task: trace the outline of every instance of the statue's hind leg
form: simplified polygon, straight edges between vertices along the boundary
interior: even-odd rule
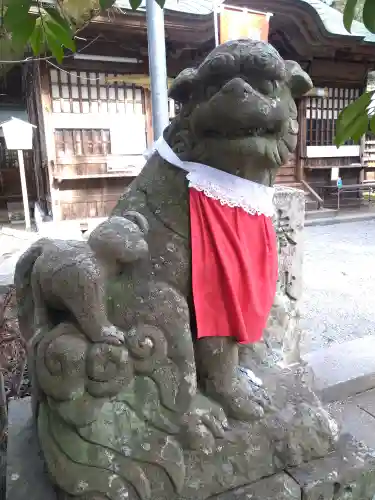
[[[249,378],[239,370],[239,346],[232,338],[226,337],[206,337],[198,340],[196,344],[196,352],[198,369],[201,382],[206,393],[221,404],[229,417],[241,420],[247,420],[261,418],[264,414],[264,408],[268,406],[269,402],[267,397],[259,388],[254,386]]]

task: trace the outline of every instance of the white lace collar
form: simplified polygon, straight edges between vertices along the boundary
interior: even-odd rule
[[[205,193],[205,195],[213,199],[219,200],[221,204],[241,208],[250,214],[262,214],[269,217],[273,217],[274,213],[274,206],[273,202],[274,188],[265,186],[260,184],[199,163],[184,161],[180,160],[162,136],[155,143],[150,153],[151,155],[156,150],[164,160],[177,167],[188,172],[187,177],[190,187]]]

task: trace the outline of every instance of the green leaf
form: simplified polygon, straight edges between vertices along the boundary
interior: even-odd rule
[[[13,43],[18,47],[23,48],[26,44],[34,29],[35,23],[35,17],[28,13],[31,5],[31,0],[12,0],[8,6],[4,18],[4,26],[9,33],[11,33]]]
[[[367,112],[367,108],[368,108],[372,98],[374,91],[365,92],[357,99],[350,104],[340,113],[337,121],[341,123],[345,126],[363,112]]]
[[[44,24],[44,21],[43,24],[44,30],[44,34],[48,47],[53,55],[59,63],[61,63],[64,57],[64,51],[62,45],[60,41],[56,39],[54,32],[51,31],[49,27]]]
[[[47,12],[50,17],[55,20],[55,22],[59,24],[64,27],[67,31],[72,31],[72,27],[69,23],[66,17],[65,17],[55,8],[48,7],[44,7],[44,12]]]
[[[363,9],[363,22],[365,26],[370,32],[375,33],[375,0],[366,0]]]
[[[39,55],[41,53],[42,45],[44,38],[43,28],[41,20],[39,17],[36,21],[34,29],[30,37],[29,41],[32,49],[35,56]]]
[[[360,97],[345,108],[340,114],[336,122],[336,130],[335,143],[337,147],[343,144],[348,139],[357,137],[359,133],[363,130],[365,119],[368,127],[368,108],[374,92],[366,92],[360,96]]]
[[[345,27],[348,32],[351,32],[351,27],[355,16],[356,10],[356,8],[358,0],[347,0],[344,10],[343,15],[343,22]]]
[[[12,0],[9,4],[6,11],[4,18],[4,25],[6,29],[10,32],[16,31],[22,29],[23,26],[31,16],[29,13],[29,8],[30,10],[32,0]]]
[[[141,6],[142,2],[142,0],[130,0],[130,3],[132,10],[136,10]]]
[[[75,52],[76,48],[75,43],[73,39],[74,34],[73,33],[72,28],[66,20],[54,9],[45,9],[45,14],[43,14],[43,26],[45,30],[49,32],[49,37],[55,38],[57,42],[69,49]],[[47,37],[48,44],[49,43],[49,38]]]
[[[355,128],[351,135],[351,137],[355,143],[359,143],[362,136],[368,132],[369,121],[369,117],[365,114],[357,118],[355,125]]]
[[[106,10],[112,7],[115,2],[115,0],[100,0],[100,6],[101,10]]]
[[[29,39],[33,32],[35,27],[36,21],[35,17],[28,16],[28,17],[23,19],[21,23],[15,28],[13,29],[12,34],[12,40],[15,45],[19,47],[24,49]]]
[[[375,133],[375,116],[373,116],[370,120],[370,128],[371,132]]]
[[[165,0],[156,0],[156,1],[161,8],[164,8],[165,2]]]

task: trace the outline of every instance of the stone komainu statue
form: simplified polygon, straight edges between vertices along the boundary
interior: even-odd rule
[[[29,369],[32,375],[34,409],[40,444],[51,478],[65,497],[89,500],[203,500],[213,497],[228,498],[224,493],[331,451],[337,430],[312,391],[293,373],[259,363],[250,347],[227,336],[198,337],[193,292],[189,190],[186,173],[154,151],[139,177],[127,188],[109,219],[91,233],[88,243],[44,240],[37,242],[22,256],[15,269],[20,326],[30,345]],[[284,61],[268,43],[240,39],[217,47],[197,69],[184,70],[176,79],[170,91],[171,97],[182,104],[181,111],[164,133],[165,146],[182,162],[196,162],[256,184],[261,188],[271,186],[277,170],[296,147],[298,127],[295,100],[311,88],[311,80],[296,62]]]

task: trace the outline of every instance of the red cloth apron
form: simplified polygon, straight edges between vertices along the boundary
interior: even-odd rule
[[[278,273],[278,257],[276,236],[271,218],[264,215],[253,215],[238,207],[231,207],[218,201],[191,187],[189,190],[190,196],[193,295],[197,325],[197,337],[223,336],[235,338],[239,343],[254,343],[261,339],[275,296]]]
[[[260,340],[274,300],[278,275],[278,261],[276,237],[272,222],[274,212],[273,199],[274,189],[197,162],[181,161],[161,135],[147,156],[152,155],[156,151],[167,162],[187,172],[189,184],[192,255],[192,283],[198,338],[216,336],[232,337],[241,343],[252,343]]]

